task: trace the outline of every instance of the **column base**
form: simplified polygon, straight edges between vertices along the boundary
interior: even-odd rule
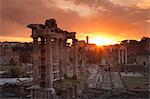
[[[55,89],[51,88],[32,88],[30,89],[31,91],[31,99],[55,99],[56,98]]]

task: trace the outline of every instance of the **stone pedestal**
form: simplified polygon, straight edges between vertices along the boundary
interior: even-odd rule
[[[56,99],[56,97],[55,90],[53,88],[45,89],[47,88],[42,88],[35,86],[37,87],[33,86],[32,87],[31,89],[30,87],[31,93],[31,99]]]

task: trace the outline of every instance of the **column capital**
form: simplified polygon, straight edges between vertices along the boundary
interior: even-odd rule
[[[30,36],[34,39],[32,40],[38,39],[38,36]]]

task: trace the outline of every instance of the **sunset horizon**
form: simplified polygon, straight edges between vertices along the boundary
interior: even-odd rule
[[[115,40],[114,38],[110,38],[98,36],[94,37],[86,35],[89,37],[89,43],[92,44],[96,44],[98,46],[112,45],[119,44],[122,42],[120,41],[129,40],[135,40],[140,41],[143,37],[147,37],[148,36],[144,36],[138,39],[122,39],[118,40],[118,39]],[[19,42],[23,43],[27,42],[28,43],[33,42],[32,38],[30,37],[25,37],[27,38],[21,37],[15,37],[1,36],[0,38],[0,42]],[[83,38],[77,38],[79,41],[82,40],[86,41],[86,36]],[[71,43],[70,41],[69,43]]]
[[[38,0],[35,2],[32,0],[24,0],[20,1],[16,0],[6,0],[1,2],[1,11],[0,40],[1,42],[5,41],[32,42],[31,35],[31,31],[26,26],[30,23],[43,23],[44,20],[53,18],[57,20],[57,23],[61,29],[66,30],[69,32],[76,32],[78,40],[85,40],[86,36],[90,36],[90,43],[95,43],[98,45],[106,45],[118,43],[124,40],[129,39],[139,40],[143,37],[150,37],[149,29],[150,21],[149,12],[150,8],[150,4],[149,0],[133,0],[135,1],[125,0],[120,1],[118,0],[93,0],[95,1],[88,0],[84,1],[76,0],[57,0],[59,1],[51,0]]]

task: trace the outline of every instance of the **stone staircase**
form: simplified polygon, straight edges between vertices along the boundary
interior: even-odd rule
[[[113,87],[114,88],[123,88],[124,86],[122,81],[120,77],[118,72],[111,72],[112,81]]]
[[[103,72],[102,75],[102,81],[101,88],[104,89],[111,90],[112,88],[112,86],[109,72]]]

